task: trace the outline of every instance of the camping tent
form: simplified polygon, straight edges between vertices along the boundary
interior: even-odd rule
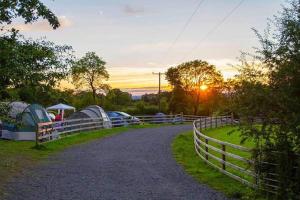
[[[16,119],[18,115],[19,115],[30,105],[24,102],[18,101],[16,101],[14,102],[9,103],[10,110],[9,111],[9,116],[14,119]]]
[[[92,105],[72,114],[67,120],[72,119],[79,119],[88,118],[95,119],[99,119],[103,120],[103,126],[106,128],[110,128],[112,127],[111,122],[109,118],[105,112],[102,108],[96,105]]]
[[[49,122],[51,122],[51,120],[47,112],[41,105],[35,104],[31,104],[23,111],[19,119],[21,121],[22,127],[23,125],[26,130],[35,130],[38,123]]]
[[[18,103],[14,102],[10,104],[11,106],[10,116],[15,116],[16,119],[20,126],[16,126],[16,124],[11,124],[3,123],[3,130],[2,135],[1,137],[6,139],[21,140],[35,140],[35,134],[36,128],[38,123],[47,122],[51,122],[47,112],[41,105],[35,104],[28,105],[23,109],[25,103]]]

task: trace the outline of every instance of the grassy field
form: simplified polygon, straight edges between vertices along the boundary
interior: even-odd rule
[[[199,158],[195,151],[194,146],[193,139],[193,135],[192,131],[189,131],[177,136],[173,142],[172,147],[175,159],[182,165],[187,172],[200,182],[206,184],[215,189],[224,192],[227,196],[236,198],[247,199],[252,199],[256,193],[239,182],[234,180],[211,167]],[[221,128],[209,129],[202,132],[209,136],[221,140],[240,145],[240,133],[236,127],[229,126]],[[241,152],[234,149],[227,148],[226,150],[232,153],[246,157],[251,157],[250,153]],[[246,167],[246,164],[236,160],[228,158],[227,160],[237,165],[241,166]],[[242,145],[251,148],[255,143],[248,141]],[[209,152],[217,157],[221,157],[221,154],[211,151]],[[215,146],[221,148],[218,145],[211,142],[210,145]],[[220,166],[220,164],[210,159],[210,161]],[[237,130],[229,135],[228,133],[233,130]],[[255,197],[256,200],[262,197]],[[230,171],[233,169],[227,169]],[[251,177],[244,177],[247,178]]]
[[[145,128],[158,127],[164,124],[150,124],[148,125],[138,125],[127,127],[119,127],[111,129],[104,129],[75,134],[72,136],[63,138],[52,142],[46,143],[42,145],[38,148],[35,147],[35,142],[29,141],[14,141],[0,140],[0,198],[3,193],[3,187],[6,182],[12,177],[17,175],[24,169],[29,168],[41,161],[46,160],[48,156],[61,151],[71,146],[88,142],[93,140],[102,138],[123,132],[132,129],[141,128]]]

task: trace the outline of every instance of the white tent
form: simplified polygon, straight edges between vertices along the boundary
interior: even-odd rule
[[[75,111],[76,110],[75,107],[70,106],[65,104],[59,103],[61,104],[54,105],[49,107],[48,106],[46,110],[58,110],[60,111],[62,115],[62,120],[64,115],[64,110],[71,110]]]

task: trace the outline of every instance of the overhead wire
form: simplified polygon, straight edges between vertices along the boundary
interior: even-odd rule
[[[198,48],[203,42],[219,28],[233,13],[242,5],[245,0],[240,0],[238,4],[231,9],[217,24],[204,35],[200,41],[195,44],[192,48],[183,58],[180,63],[184,62],[188,56]]]
[[[175,46],[179,39],[185,31],[195,15],[201,6],[204,2],[206,0],[200,0],[198,4],[196,6],[194,10],[191,15],[187,18],[187,20],[182,28],[177,35],[168,48],[166,52],[164,57],[162,58],[164,59],[168,56],[172,48]]]

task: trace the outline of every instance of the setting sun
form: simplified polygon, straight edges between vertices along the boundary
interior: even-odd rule
[[[201,85],[200,88],[200,90],[204,91],[209,87],[206,85]]]

